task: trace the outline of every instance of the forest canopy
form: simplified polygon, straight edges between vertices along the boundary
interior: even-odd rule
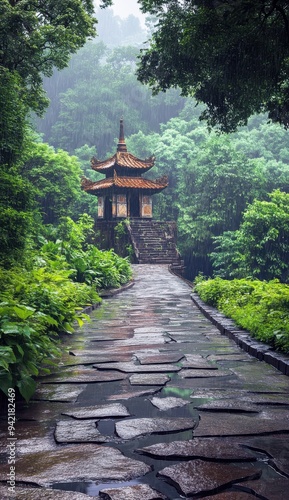
[[[271,120],[289,127],[289,88],[288,84],[289,64],[289,8],[287,0],[256,0],[252,2],[245,0],[182,0],[139,0],[142,11],[156,16],[157,22],[150,46],[142,51],[138,71],[140,81],[150,85],[154,92],[164,91],[172,87],[179,87],[185,96],[194,96],[198,102],[205,103],[206,107],[201,117],[211,126],[217,126],[224,132],[234,131],[238,126],[246,124],[250,115],[262,112],[268,113]]]

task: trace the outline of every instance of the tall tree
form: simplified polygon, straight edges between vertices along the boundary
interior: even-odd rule
[[[289,127],[289,6],[287,0],[217,0],[182,0],[139,0],[142,10],[157,16],[158,22],[149,48],[142,51],[138,73],[139,79],[144,83],[148,83],[155,92],[177,86],[181,88],[183,95],[194,95],[197,100],[206,104],[206,109],[201,116],[212,126],[218,125],[222,131],[234,131],[237,126],[245,124],[250,115],[261,112],[268,112],[271,120]]]
[[[23,132],[23,116],[31,109],[40,115],[48,104],[42,85],[43,75],[51,76],[54,67],[62,70],[68,63],[70,54],[74,52],[85,43],[87,37],[95,34],[93,11],[93,0],[87,0],[33,0],[0,0],[0,75],[1,95],[10,95],[5,107],[5,114],[0,123],[0,160],[2,164],[10,165],[16,150],[14,137],[19,136],[18,149],[21,148]],[[17,122],[18,111],[21,119]],[[13,103],[11,99],[13,93]]]

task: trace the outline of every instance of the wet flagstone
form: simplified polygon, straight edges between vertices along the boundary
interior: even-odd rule
[[[149,472],[150,467],[142,462],[125,457],[121,452],[111,447],[104,447],[94,444],[80,444],[64,446],[53,452],[40,452],[20,457],[17,462],[17,477],[18,481],[32,482],[41,486],[49,486],[55,483],[66,483],[78,481],[103,481],[108,479],[119,481],[130,480],[141,476]],[[0,473],[0,477],[3,481],[2,473]]]
[[[72,384],[91,383],[98,382],[110,382],[114,381],[123,380],[127,376],[115,371],[101,372],[94,369],[87,369],[85,368],[81,369],[77,368],[73,370],[62,371],[61,375],[49,377],[41,383],[57,384],[55,383]]]
[[[68,421],[66,420],[57,422],[55,431],[54,436],[57,443],[85,443],[89,442],[102,443],[108,442],[108,438],[104,436],[100,433],[96,427],[96,421],[87,421],[83,422],[75,421]]]
[[[79,410],[67,411],[61,414],[72,417],[76,419],[87,419],[96,418],[119,417],[123,417],[131,415],[125,406],[119,403],[115,403],[113,404],[102,405],[98,405],[87,407],[83,407]]]
[[[182,361],[182,367],[185,368],[197,369],[212,370],[217,370],[218,368],[217,366],[209,362],[203,357],[200,355],[186,354],[185,357],[185,361]]]
[[[144,389],[146,390],[142,390],[136,391],[138,390],[132,390],[129,392],[120,392],[117,394],[112,395],[108,396],[108,400],[125,400],[133,398],[140,396],[145,396],[154,394],[160,390],[158,389]]]
[[[115,370],[127,373],[147,373],[176,372],[181,370],[181,367],[171,364],[151,365],[153,364],[147,365],[139,365],[132,363],[121,363],[117,362],[119,363],[97,364],[93,367],[102,370]]]
[[[191,418],[139,418],[137,419],[129,419],[121,421],[116,423],[116,431],[119,437],[126,439],[132,439],[138,436],[149,434],[158,434],[167,433],[178,432],[189,429],[193,429],[197,423]]]
[[[116,488],[104,489],[100,491],[100,499],[109,500],[162,500],[162,499],[166,500],[165,496],[153,489],[149,485],[143,484],[131,486],[130,487]]]
[[[249,403],[241,402],[237,400],[223,400],[213,401],[199,405],[194,407],[198,409],[204,411],[219,411],[238,412],[257,413],[261,411],[260,406],[259,408],[255,405],[250,405]]]
[[[158,458],[185,458],[189,459],[196,458],[200,458],[223,461],[251,461],[255,459],[257,454],[242,447],[237,443],[227,438],[193,438],[192,440],[186,441],[173,441],[169,443],[160,443],[136,450],[140,453]]]
[[[169,381],[170,377],[166,375],[158,374],[136,374],[129,377],[129,382],[130,380],[131,385],[163,385]]]
[[[218,412],[218,413],[201,412],[201,416],[199,426],[194,432],[194,436],[218,436],[241,435],[248,435],[265,434],[285,432],[289,432],[289,415],[286,419],[282,417],[282,413],[268,413],[264,415],[261,413],[256,416],[252,416],[226,413],[225,416]]]
[[[289,489],[289,479],[282,477],[278,477],[273,479],[267,478],[265,482],[259,481],[247,481],[243,483],[240,483],[239,487],[247,488],[258,495],[261,495],[261,497],[270,500],[278,500],[285,499],[287,497]],[[230,500],[228,496],[226,499]],[[214,500],[214,497],[211,499]]]
[[[1,500],[10,500],[14,499],[21,500],[88,500],[93,497],[81,493],[69,491],[63,491],[41,488],[16,488],[15,497],[11,496],[11,492],[8,496],[8,491],[7,487],[0,487]]]
[[[179,362],[184,357],[182,353],[176,352],[177,353],[171,352],[163,352],[157,351],[153,353],[139,352],[135,352],[136,356],[140,363],[145,365],[150,364],[164,364],[168,363]]]
[[[225,492],[214,495],[213,495],[202,497],[203,500],[253,500],[254,496],[251,494],[244,491],[225,491]]]
[[[175,397],[167,397],[163,398],[155,397],[151,399],[151,403],[158,408],[163,411],[166,411],[170,409],[179,407],[184,406],[190,403],[190,401]]]
[[[233,374],[229,372],[231,371],[226,371],[210,369],[184,369],[179,373],[180,377],[185,378],[199,378],[218,377],[222,377],[231,375]]]
[[[64,402],[76,402],[79,395],[81,394],[85,387],[77,385],[70,385],[70,386],[58,384],[58,385],[53,384],[49,385],[48,383],[44,385],[40,385],[34,394],[32,400],[42,400]]]
[[[176,484],[179,490],[186,495],[194,495],[199,493],[216,491],[218,488],[227,486],[246,479],[257,479],[261,474],[262,472],[252,467],[245,467],[243,468],[228,464],[218,464],[207,462],[200,460],[193,460],[188,462],[167,467],[159,472],[160,475],[168,478]]]
[[[245,352],[238,354],[228,354],[219,355],[221,354],[215,355],[209,355],[207,359],[211,361],[245,361],[243,360],[249,361],[253,361],[253,358]]]

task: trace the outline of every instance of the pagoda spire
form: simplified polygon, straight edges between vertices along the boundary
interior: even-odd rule
[[[125,142],[124,133],[123,119],[120,119],[120,126],[119,141],[117,147],[117,152],[127,152],[127,147]]]

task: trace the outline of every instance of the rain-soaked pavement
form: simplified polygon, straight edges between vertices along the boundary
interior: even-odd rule
[[[86,325],[69,339],[69,348],[58,371],[42,379],[32,402],[28,405],[18,403],[16,410],[16,493],[8,492],[7,435],[4,421],[0,497],[21,500],[83,500],[91,498],[110,500],[140,500],[194,498],[209,498],[213,500],[243,500],[257,498],[272,500],[288,499],[289,483],[289,377],[242,351],[230,340],[222,335],[199,311],[190,298],[190,286],[168,272],[167,266],[135,265],[135,286],[103,302],[92,314],[92,322]]]

